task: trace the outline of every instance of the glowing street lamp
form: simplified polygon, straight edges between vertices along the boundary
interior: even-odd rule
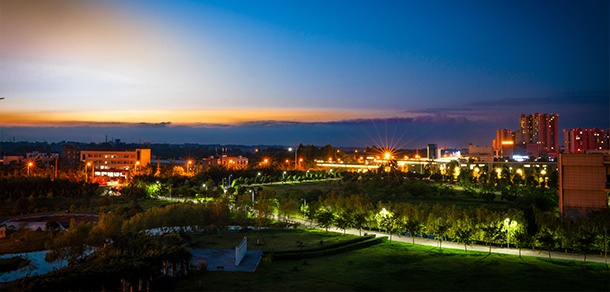
[[[91,164],[91,162],[87,162],[86,166],[85,166],[86,182],[88,182],[88,168]]]
[[[27,169],[28,173],[28,176],[30,176],[30,168],[34,165],[32,164],[34,163],[30,162],[29,161]]]
[[[518,224],[517,223],[516,221],[511,221],[510,218],[506,218],[504,221],[504,222],[507,227],[507,247],[510,247],[510,228],[511,226],[514,227]]]

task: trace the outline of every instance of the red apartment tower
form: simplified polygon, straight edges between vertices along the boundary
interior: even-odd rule
[[[541,114],[537,113],[532,115],[528,115],[522,114],[519,121],[520,123],[520,128],[515,138],[517,143],[526,144],[538,144],[540,151],[546,152],[552,155],[556,155],[558,151],[558,135],[557,131],[558,125],[558,115],[554,114]]]
[[[604,131],[597,128],[589,129],[584,129],[580,128],[564,130],[564,142],[565,152],[574,153],[583,152],[587,150],[610,150],[610,128]]]

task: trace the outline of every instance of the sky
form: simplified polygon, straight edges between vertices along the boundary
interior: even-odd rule
[[[0,97],[0,140],[103,142],[114,137],[126,142],[149,141],[163,143],[244,144],[293,145],[296,138],[302,144],[349,146],[389,145],[414,149],[432,143],[455,149],[470,143],[490,146],[498,129],[517,129],[520,114],[559,113],[559,128],[610,128],[610,29],[608,1],[194,1],[116,0],[94,1],[60,0],[0,0]]]

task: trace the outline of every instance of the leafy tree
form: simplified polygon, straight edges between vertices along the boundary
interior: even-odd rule
[[[587,252],[588,253],[590,253],[592,249],[593,244],[595,240],[596,236],[595,232],[592,230],[583,226],[581,226],[580,230],[579,228],[578,236],[576,241],[576,245],[579,252],[583,254],[584,257],[583,264],[586,263]]]
[[[316,215],[316,219],[318,223],[321,227],[325,228],[326,232],[328,232],[329,227],[330,227],[334,224],[335,218],[335,214],[331,211],[326,208],[320,208],[317,213]]]
[[[466,225],[457,228],[455,235],[456,241],[459,243],[464,243],[465,245],[465,252],[467,252],[467,245],[472,243],[473,239],[473,229],[470,227]]]
[[[74,264],[83,257],[86,252],[90,249],[86,244],[86,240],[88,237],[91,229],[91,225],[83,222],[76,224],[75,219],[71,219],[70,226],[66,232],[60,233],[51,240],[45,243],[45,247],[50,250],[48,259],[51,261],[58,260],[67,260],[70,264]]]
[[[347,228],[348,228],[352,227],[353,223],[353,219],[352,214],[346,211],[344,211],[339,213],[335,220],[335,223],[339,229],[343,230],[345,235],[345,233]]]
[[[379,228],[385,230],[389,233],[390,237],[390,242],[392,238],[392,235],[395,231],[397,227],[396,222],[396,218],[393,213],[388,211],[384,208],[380,212],[376,214],[375,218],[377,222]]]
[[[487,226],[483,228],[484,236],[489,245],[489,254],[491,254],[491,247],[492,243],[503,238],[505,236],[504,235],[501,228],[496,224],[492,223]]]
[[[514,233],[513,237],[512,237],[519,250],[519,257],[521,257],[521,251],[523,247],[529,245],[531,241],[531,237],[527,232],[526,230],[522,229],[520,229]]]
[[[420,233],[424,230],[424,226],[421,222],[416,219],[409,219],[404,222],[404,227],[406,231],[410,234],[413,240],[413,246],[414,244],[415,235]]]
[[[361,237],[362,233],[362,229],[367,222],[367,215],[365,212],[358,210],[357,212],[356,210],[352,216],[352,219],[353,227],[357,228],[359,230],[359,234]]]
[[[544,228],[540,230],[540,231],[537,235],[537,240],[541,243],[543,247],[548,249],[549,257],[550,260],[551,258],[551,250],[555,243],[556,242],[555,237],[552,231],[551,232],[548,228]]]

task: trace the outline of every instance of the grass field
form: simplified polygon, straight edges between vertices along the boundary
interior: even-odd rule
[[[450,206],[454,205],[457,207],[466,209],[470,207],[477,207],[484,204],[491,209],[503,210],[509,208],[514,205],[512,202],[502,201],[500,195],[496,195],[496,199],[491,203],[479,198],[470,198],[463,194],[462,190],[455,190],[456,196],[454,197],[436,196],[426,198],[419,196],[402,196],[394,199],[390,196],[385,198],[391,201],[395,200],[413,205],[418,205],[421,203],[431,206],[438,204],[444,206]],[[291,183],[268,185],[264,186],[264,188],[274,189],[276,191],[279,198],[284,198],[286,193],[293,189],[299,190],[305,192],[315,189],[319,189],[325,191],[329,189],[333,189],[339,191],[343,189],[343,182],[336,180],[331,183],[327,181],[296,183]]]
[[[302,182],[266,185],[262,187],[266,188],[273,189],[277,192],[283,192],[287,191],[291,189],[298,189],[306,192],[315,189],[322,189],[320,190],[333,189],[338,190],[342,188],[340,185],[340,180],[329,180],[325,181]]]
[[[527,257],[520,258],[516,256],[470,252],[446,249],[440,253],[436,247],[421,246],[387,241],[376,246],[332,256],[296,261],[282,261],[262,262],[257,271],[252,273],[240,272],[206,272],[178,280],[176,291],[208,290],[213,291],[226,290],[230,291],[245,290],[268,291],[353,291],[359,290],[374,291],[396,291],[439,290],[478,291],[484,290],[497,291],[610,291],[610,273],[608,267],[603,264]]]
[[[288,250],[296,250],[300,249],[298,241],[302,243],[302,249],[314,248],[352,239],[358,237],[353,235],[343,235],[332,232],[327,232],[320,230],[311,230],[298,229],[294,230],[270,230],[258,232],[259,231],[251,231],[246,233],[238,232],[226,232],[201,235],[194,236],[197,240],[197,245],[190,247],[197,248],[227,249],[239,245],[244,236],[248,237],[248,249],[255,250],[281,251]],[[319,241],[323,241],[322,245]],[[258,239],[259,244],[256,244]]]

